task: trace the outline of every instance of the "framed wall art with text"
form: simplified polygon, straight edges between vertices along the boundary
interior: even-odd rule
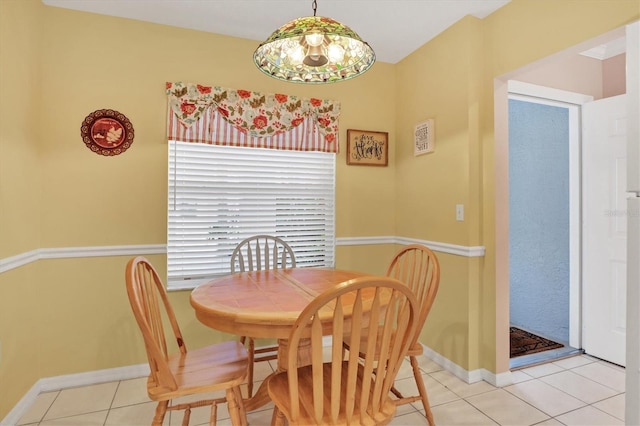
[[[388,166],[388,132],[371,131],[347,129],[347,165]]]
[[[434,152],[435,148],[434,131],[434,119],[429,119],[416,125],[414,129],[414,156],[416,156],[429,153]]]

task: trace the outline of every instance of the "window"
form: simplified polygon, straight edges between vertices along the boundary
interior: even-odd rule
[[[283,238],[294,250],[298,267],[334,266],[335,220],[335,153],[330,153],[249,148],[169,141],[168,241],[167,245],[168,285],[169,289],[192,288],[207,279],[230,273],[230,256],[236,245],[243,239],[256,234],[270,234]]]

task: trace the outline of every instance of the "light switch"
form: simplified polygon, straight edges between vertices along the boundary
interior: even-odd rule
[[[464,205],[462,204],[457,204],[456,207],[456,220],[459,221],[464,221]]]

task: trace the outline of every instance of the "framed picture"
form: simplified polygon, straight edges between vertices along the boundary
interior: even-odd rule
[[[369,131],[349,129],[347,131],[347,165],[388,166],[388,132]]]
[[[118,155],[127,150],[133,142],[134,136],[134,131],[133,126],[127,117],[123,114],[117,111],[110,109],[101,109],[93,112],[84,119],[81,128],[81,136],[86,146],[95,153],[106,156],[113,156]]]
[[[434,152],[435,148],[434,131],[434,119],[429,119],[416,125],[414,129],[414,156],[416,156],[428,153]]]

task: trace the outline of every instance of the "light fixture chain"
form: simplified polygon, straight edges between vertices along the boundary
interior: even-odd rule
[[[316,16],[317,2],[316,0],[313,0],[312,5],[313,10],[313,14],[314,18]]]

